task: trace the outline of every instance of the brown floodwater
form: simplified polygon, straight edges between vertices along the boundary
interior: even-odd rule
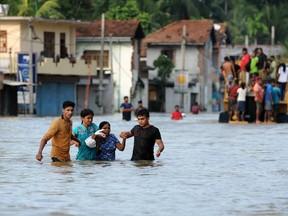
[[[161,156],[154,161],[140,162],[130,162],[133,144],[133,138],[127,140],[125,152],[116,152],[116,161],[110,162],[88,161],[75,161],[77,147],[71,146],[71,153],[72,162],[52,165],[49,157],[51,142],[47,144],[43,152],[44,158],[42,162],[37,162],[35,158],[41,137],[45,133],[54,117],[0,117],[0,193],[1,197],[0,206],[1,215],[107,215],[121,215],[125,216],[146,215],[180,216],[191,215],[287,215],[288,209],[288,195],[287,191],[288,177],[287,154],[288,156],[287,137],[288,124],[261,125],[251,124],[243,125],[218,123],[218,113],[202,113],[198,115],[189,114],[181,121],[172,121],[169,114],[163,114],[151,113],[151,123],[159,128],[165,145],[165,150]],[[97,124],[104,120],[111,122],[112,132],[117,135],[122,131],[131,129],[137,122],[135,120],[128,122],[122,121],[120,114],[102,116],[95,116],[93,121]],[[80,124],[80,117],[73,117],[73,125]]]

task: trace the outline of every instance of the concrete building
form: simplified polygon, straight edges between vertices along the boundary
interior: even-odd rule
[[[4,80],[21,81],[30,83],[28,73],[30,66],[30,56],[34,56],[31,65],[33,68],[33,83],[35,84],[33,97],[34,101],[33,108],[35,113],[40,116],[53,115],[58,115],[62,113],[62,102],[65,100],[72,100],[76,102],[76,112],[81,110],[85,106],[79,98],[85,98],[85,93],[82,92],[82,85],[86,85],[91,76],[91,72],[89,68],[96,68],[96,61],[91,61],[91,65],[85,64],[85,61],[79,60],[75,61],[74,57],[76,54],[76,28],[80,26],[90,24],[77,21],[47,19],[28,17],[14,17],[4,16],[0,18],[0,69],[4,74]],[[27,92],[27,86],[22,92],[18,92],[18,97],[19,112],[27,112],[29,100],[29,96]],[[96,104],[89,104],[89,108],[96,110]],[[91,99],[97,95],[90,95]],[[7,85],[12,82],[3,82]],[[4,100],[10,100],[8,96]]]
[[[175,66],[166,86],[165,99],[165,112],[171,112],[176,104],[180,105],[183,112],[191,112],[191,107],[196,100],[199,103],[202,110],[211,110],[213,88],[212,87],[213,77],[216,72],[215,67],[219,52],[216,46],[217,40],[213,23],[213,20],[180,20],[172,23],[148,35],[143,41],[143,46],[146,47],[146,57],[147,65],[152,66],[154,61],[162,54],[171,59]],[[161,101],[161,97],[159,94],[159,82],[157,82],[157,69],[149,71],[149,109],[152,111],[159,111],[159,101]]]
[[[102,49],[104,54],[103,70],[105,75],[104,78],[106,81],[103,87],[103,94],[108,95],[102,99],[104,112],[109,113],[120,110],[120,105],[123,101],[123,96],[128,96],[135,107],[138,100],[142,99],[144,104],[147,103],[148,83],[148,78],[140,73],[140,55],[141,41],[144,36],[140,21],[134,20],[105,20],[104,25],[104,38],[101,37],[101,21],[97,20],[93,24],[77,28],[77,53],[78,58],[84,58],[88,63],[94,58],[97,62],[97,68],[93,68],[92,73],[99,76],[101,51]],[[103,38],[103,49],[101,44]]]

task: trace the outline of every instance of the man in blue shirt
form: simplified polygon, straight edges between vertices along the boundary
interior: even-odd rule
[[[131,103],[129,103],[128,96],[124,96],[124,103],[122,103],[120,107],[122,110],[122,118],[123,120],[130,121],[131,119],[131,113],[133,109],[133,107]]]
[[[265,101],[265,115],[264,120],[265,118],[266,123],[270,123],[271,121],[271,112],[273,104],[273,96],[272,98],[273,90],[273,86],[271,84],[271,79],[268,79],[267,82],[266,86]]]
[[[281,91],[279,87],[277,82],[276,82],[274,78],[271,83],[272,83],[273,89],[272,98],[273,96],[273,111],[274,121],[276,122],[277,117],[279,110],[279,104],[281,97]]]

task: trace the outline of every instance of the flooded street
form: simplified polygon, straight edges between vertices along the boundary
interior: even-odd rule
[[[148,216],[203,215],[252,215],[287,215],[288,209],[288,171],[287,160],[288,154],[287,137],[288,124],[280,124],[258,125],[252,124],[242,125],[218,123],[218,113],[193,115],[189,114],[181,121],[177,122],[170,120],[170,114],[162,114],[152,113],[150,123],[159,128],[165,145],[165,149],[161,157],[152,162],[130,162],[134,138],[127,139],[125,152],[116,152],[117,160],[113,162],[79,161],[74,160],[78,149],[72,145],[71,150],[72,162],[58,166],[51,165],[49,155],[51,147],[51,140],[46,146],[43,152],[44,159],[41,163],[35,160],[41,138],[55,117],[5,117],[0,118],[1,133],[0,138],[0,211],[2,215],[118,215],[128,216],[143,215]],[[118,136],[121,131],[130,130],[137,121],[123,122],[120,114],[105,116],[95,116],[93,121],[97,124],[104,120],[110,121],[113,133]],[[80,124],[80,118],[76,115],[73,119],[73,126]]]

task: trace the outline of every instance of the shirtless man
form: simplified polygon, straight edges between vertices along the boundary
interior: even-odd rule
[[[222,69],[223,75],[226,81],[227,84],[228,82],[228,81],[236,77],[235,70],[233,65],[230,61],[228,57],[226,57],[228,56],[224,57],[224,61],[222,65]]]

